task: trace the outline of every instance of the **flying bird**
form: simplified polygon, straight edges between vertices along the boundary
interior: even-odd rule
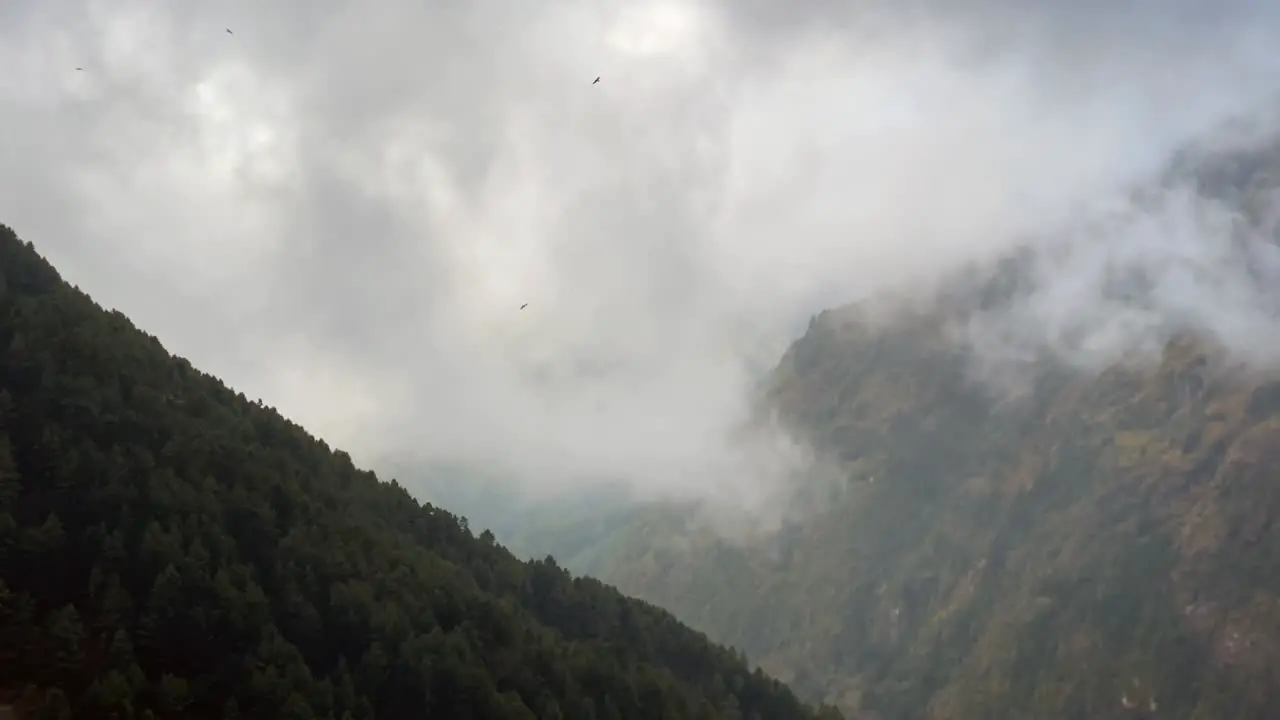
[[[528,305],[528,303],[523,303],[520,308],[521,310],[525,309]]]
[[[79,67],[76,67],[75,70],[78,71],[83,71],[83,68]]]
[[[598,77],[592,83],[593,85],[599,83],[601,79],[602,78]]]
[[[226,33],[230,35],[231,35],[235,34],[229,29],[226,29]]]

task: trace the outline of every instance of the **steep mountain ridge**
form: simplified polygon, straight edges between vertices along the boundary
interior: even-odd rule
[[[624,597],[596,580],[572,577],[552,559],[521,563],[485,533],[475,537],[463,519],[412,498],[398,483],[384,483],[260,402],[252,402],[168,352],[117,312],[105,313],[6,227],[0,226],[0,411],[0,714],[17,709],[20,717],[255,718],[678,718],[787,720],[820,716],[784,687],[656,607]]]

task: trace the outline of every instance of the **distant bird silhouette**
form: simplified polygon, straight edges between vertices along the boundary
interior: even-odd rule
[[[528,303],[524,303],[526,304],[521,305],[520,309],[522,310],[526,308],[528,305]]]
[[[598,77],[592,83],[593,85],[599,83],[601,79],[602,78]]]
[[[226,29],[226,33],[230,35],[231,35],[235,34],[229,29]]]
[[[76,67],[75,70],[78,71],[83,71],[83,68],[79,67]]]

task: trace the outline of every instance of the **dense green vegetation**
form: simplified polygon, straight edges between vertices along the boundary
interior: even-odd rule
[[[29,717],[310,718],[668,718],[816,718],[783,686],[654,607],[626,598],[597,581],[572,577],[551,559],[522,564],[485,533],[474,537],[464,519],[416,501],[396,483],[383,483],[259,402],[252,402],[164,351],[160,343],[63,282],[33,248],[0,225],[0,481],[0,699]]]
[[[968,283],[937,307],[870,324],[858,307],[823,313],[782,359],[773,381],[770,401],[788,422],[843,466],[843,483],[805,490],[826,493],[830,504],[764,544],[733,545],[704,532],[681,538],[678,517],[656,529],[654,518],[614,530],[607,557],[594,557],[589,570],[625,591],[658,603],[717,640],[738,644],[803,695],[838,703],[847,715],[892,718],[1222,718],[1267,720],[1280,716],[1280,375],[1241,367],[1207,339],[1184,333],[1167,344],[1161,357],[1085,373],[1039,359],[1015,393],[993,395],[971,381],[972,358],[947,333],[970,313],[1017,301],[1022,267],[1010,261],[995,282]],[[1237,230],[1280,242],[1275,220],[1280,179],[1279,143],[1223,156],[1195,157],[1170,173],[1193,178],[1198,191],[1238,207]]]

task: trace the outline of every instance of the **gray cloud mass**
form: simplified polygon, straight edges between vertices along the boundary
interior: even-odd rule
[[[315,1],[15,0],[0,7],[0,219],[31,240],[76,284],[162,338],[169,348],[365,459],[393,453],[488,465],[539,488],[615,479],[657,496],[721,497],[759,505],[802,452],[782,437],[746,444],[730,440],[749,411],[749,390],[814,312],[885,290],[924,287],[968,264],[992,259],[1032,236],[1060,236],[1085,209],[1115,205],[1129,186],[1159,172],[1177,148],[1272,100],[1280,86],[1280,4],[1258,0],[896,2],[673,0],[518,2]],[[1053,346],[1070,327],[1095,320],[1098,268],[1121,261],[1157,268],[1174,256],[1235,273],[1219,251],[1222,233],[1194,203],[1173,199],[1078,246],[1012,320],[1013,333]],[[1168,292],[1156,309],[1219,325],[1216,308],[1258,306],[1219,277],[1224,294]],[[1242,332],[1236,316],[1223,333]]]

